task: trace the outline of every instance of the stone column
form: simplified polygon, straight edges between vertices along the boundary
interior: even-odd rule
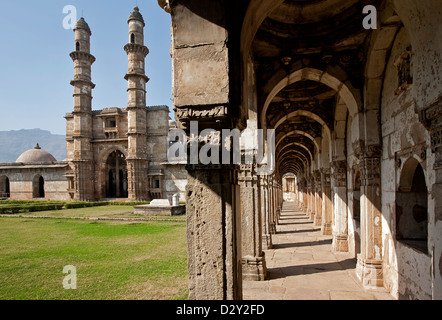
[[[315,219],[315,182],[313,176],[310,176],[308,180],[308,190],[309,188],[308,197],[308,212],[311,220],[314,221]]]
[[[314,225],[320,227],[322,226],[322,192],[321,177],[321,173],[318,169],[314,174],[315,182],[315,216]]]
[[[265,250],[272,249],[273,246],[272,241],[272,237],[270,227],[270,222],[269,199],[268,176],[262,175],[259,178],[259,187],[261,195],[261,199],[260,206],[261,204],[261,209],[263,228],[263,249]]]
[[[188,181],[186,188],[187,199],[186,203],[188,255],[189,285],[189,300],[210,300],[241,299],[242,291],[240,229],[239,201],[240,197],[236,177],[236,172],[234,166],[222,165],[217,166],[187,165]]]
[[[382,239],[381,184],[381,172],[380,168],[381,162],[381,154],[382,148],[376,144],[372,146],[363,146],[358,153],[360,161],[361,181],[361,252],[358,256],[357,271],[357,275],[365,287],[383,287]]]
[[[223,1],[177,0],[165,2],[161,6],[171,13],[172,27],[172,44],[171,48],[173,69],[173,98],[175,114],[179,127],[190,133],[191,122],[197,122],[199,129],[197,134],[206,129],[214,129],[218,134],[224,129],[246,129],[247,106],[241,107],[240,86],[240,77],[235,77],[238,71],[239,42],[235,38],[238,21]],[[217,300],[221,299],[238,300],[242,298],[242,272],[240,194],[237,178],[237,169],[235,165],[202,164],[200,160],[196,164],[188,158],[188,178],[186,203],[189,279],[189,299],[206,300]],[[189,158],[199,156],[201,144],[196,151],[192,151]],[[225,144],[218,140],[218,145]]]
[[[273,177],[269,176],[268,182],[269,188],[269,220],[270,234],[276,234],[275,214],[276,210],[275,195],[274,184]]]
[[[267,272],[265,258],[265,254],[262,249],[262,233],[261,210],[261,199],[259,190],[258,177],[256,173],[256,164],[241,164],[239,169],[238,182],[240,187],[241,197],[241,217],[242,255],[242,270],[243,280],[258,281],[262,281],[266,279]]]
[[[307,182],[305,178],[303,178],[302,183],[302,210],[307,213],[308,192],[307,186]]]
[[[279,222],[281,210],[282,209],[281,192],[280,194],[281,187],[275,177],[274,179],[275,197],[276,208],[275,217],[274,221],[276,226]]]
[[[331,184],[330,169],[322,169],[321,172],[322,194],[322,208],[323,216],[322,231],[323,235],[332,235],[332,215],[331,188]]]
[[[334,251],[339,252],[348,252],[348,232],[347,209],[347,185],[346,170],[347,164],[345,160],[333,162],[332,171],[332,185],[334,190],[333,209],[334,222],[332,227],[333,241],[332,246]]]

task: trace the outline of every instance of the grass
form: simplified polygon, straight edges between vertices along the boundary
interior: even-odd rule
[[[92,207],[94,208],[72,209],[50,212],[39,212],[38,215],[57,215],[58,219],[46,219],[15,217],[0,217],[0,300],[71,300],[106,300],[115,299],[166,300],[187,299],[187,287],[188,275],[187,271],[186,228],[185,222],[171,222],[147,221],[135,222],[97,221],[63,219],[58,218],[68,216],[111,216],[128,215],[132,208],[110,207]],[[74,265],[77,271],[77,290],[67,290],[63,288],[63,266]]]

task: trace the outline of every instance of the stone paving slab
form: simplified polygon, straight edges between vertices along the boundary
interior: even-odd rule
[[[320,228],[316,227],[306,214],[293,203],[285,203],[280,218],[281,223],[277,227],[277,234],[273,236],[274,249],[265,251],[269,280],[257,282],[243,281],[243,296],[245,300],[394,300],[386,289],[365,290],[355,276],[356,262],[355,258],[346,253],[332,253],[332,238],[321,234]]]

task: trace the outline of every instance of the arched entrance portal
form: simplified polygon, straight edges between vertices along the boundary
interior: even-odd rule
[[[45,198],[45,182],[44,178],[40,175],[36,175],[33,180],[33,198]]]
[[[111,153],[107,158],[105,171],[106,173],[106,198],[128,198],[127,168],[126,158],[123,153],[117,150]]]
[[[396,239],[408,245],[425,253],[429,252],[428,251],[428,192],[424,171],[422,167],[416,159],[412,158],[407,161],[402,172],[399,189],[396,194]]]
[[[8,177],[6,176],[4,176],[0,178],[0,197],[7,198],[11,197],[10,196],[10,182]]]

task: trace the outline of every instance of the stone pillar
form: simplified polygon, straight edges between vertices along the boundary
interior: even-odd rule
[[[307,213],[308,192],[307,185],[307,181],[304,177],[303,179],[302,182],[302,210]]]
[[[235,41],[236,20],[223,1],[175,0],[162,2],[162,7],[171,13],[172,28],[173,100],[176,119],[179,127],[185,130],[190,136],[192,122],[196,122],[199,128],[197,134],[206,129],[214,129],[219,135],[223,129],[246,129],[245,113],[241,105],[239,77],[234,77],[239,55],[238,41]],[[187,166],[188,182],[186,189],[186,201],[189,283],[189,299],[206,300],[240,300],[242,296],[242,272],[240,194],[237,178],[237,165],[203,164],[199,159],[195,165],[191,157],[198,156],[203,146],[199,145],[197,150],[191,151]],[[210,141],[211,145],[224,145],[219,138],[218,142]]]
[[[269,195],[268,180],[268,176],[262,175],[259,178],[259,187],[261,195],[261,209],[263,228],[263,249],[265,250],[272,249],[273,245],[272,242],[272,238],[270,226],[270,222]]]
[[[262,249],[262,232],[261,209],[261,199],[259,190],[258,177],[256,173],[256,164],[241,164],[239,169],[238,182],[240,187],[241,197],[241,211],[242,261],[242,270],[243,280],[258,281],[262,281],[266,279],[267,273],[265,258],[265,254]]]
[[[332,214],[331,188],[331,184],[330,169],[322,169],[321,172],[322,194],[322,211],[323,215],[322,230],[322,235],[332,235]]]
[[[322,226],[322,192],[321,177],[321,173],[318,169],[314,174],[315,182],[315,216],[314,225],[320,227]]]
[[[382,239],[381,184],[381,154],[382,148],[376,144],[372,146],[363,146],[355,152],[358,156],[360,161],[361,181],[361,252],[358,256],[357,271],[357,276],[362,282],[364,287],[370,288],[373,287],[383,287],[383,272],[382,249]]]
[[[215,166],[211,167],[198,165],[187,165],[188,183],[186,187],[187,198],[186,203],[188,255],[189,285],[189,300],[210,300],[241,299],[242,293],[241,256],[241,240],[239,214],[239,188],[237,184],[235,166]]]
[[[422,123],[430,133],[431,141],[431,148],[434,158],[434,163],[433,168],[435,176],[434,180],[434,184],[428,186],[429,198],[429,205],[428,209],[429,213],[434,212],[434,228],[430,223],[429,228],[429,234],[434,234],[434,247],[432,250],[434,264],[433,265],[434,270],[432,275],[433,279],[433,300],[442,300],[442,214],[442,183],[442,97],[436,101],[436,102],[419,112],[419,118]]]
[[[333,194],[334,196],[333,203],[333,213],[334,219],[332,229],[333,240],[332,245],[334,251],[339,252],[348,252],[348,231],[347,208],[347,183],[346,170],[347,164],[345,160],[333,162],[332,171],[332,185],[334,190]]]
[[[274,185],[273,176],[269,176],[268,182],[269,190],[269,220],[270,234],[276,234],[275,214],[276,210],[275,195]]]
[[[309,190],[308,195],[309,193],[308,200],[308,212],[311,220],[314,221],[315,219],[315,181],[313,177],[314,176],[310,176],[308,180],[308,188]]]
[[[274,221],[276,226],[279,223],[280,215],[282,207],[281,194],[281,187],[275,177],[274,179],[275,197],[276,209]]]

